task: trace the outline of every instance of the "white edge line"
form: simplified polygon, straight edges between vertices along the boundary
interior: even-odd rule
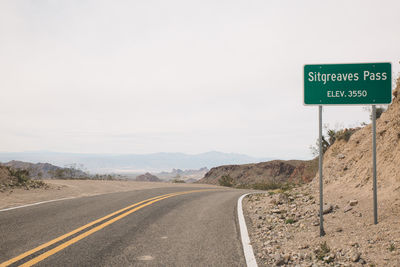
[[[258,267],[257,262],[255,258],[253,250],[248,233],[248,232],[243,212],[242,203],[243,198],[253,193],[249,193],[243,195],[239,198],[237,207],[238,213],[238,218],[240,230],[243,249],[246,261],[247,267]]]
[[[75,197],[66,197],[68,198],[63,198],[51,200],[38,202],[36,203],[28,204],[20,206],[13,207],[2,209],[1,208],[0,212],[12,210],[26,207],[38,205],[46,203],[60,201],[70,199],[77,198]]]

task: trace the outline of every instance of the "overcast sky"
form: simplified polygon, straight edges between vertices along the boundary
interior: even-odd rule
[[[95,0],[35,1],[1,0],[0,8],[0,151],[7,152],[42,150],[87,153],[138,153],[171,152],[198,153],[213,150],[248,154],[253,156],[306,159],[311,157],[309,146],[315,143],[318,133],[318,107],[303,106],[303,64],[321,63],[392,62],[393,78],[398,77],[400,54],[400,1],[337,0],[333,1],[250,1],[185,0],[151,1],[99,1]],[[368,121],[370,115],[360,107],[324,107],[324,122],[333,127],[350,127]]]

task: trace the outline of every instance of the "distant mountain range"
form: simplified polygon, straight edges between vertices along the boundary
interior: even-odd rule
[[[12,160],[16,160],[35,163],[44,162],[59,166],[66,166],[71,164],[84,165],[84,171],[88,171],[92,173],[133,173],[154,172],[169,171],[173,169],[199,169],[205,167],[210,168],[222,165],[233,164],[240,164],[253,163],[270,160],[273,158],[257,158],[241,154],[229,153],[225,153],[214,151],[193,155],[181,153],[164,153],[142,154],[89,154],[69,153],[34,151],[36,152],[26,152],[0,153],[0,162],[7,162]]]

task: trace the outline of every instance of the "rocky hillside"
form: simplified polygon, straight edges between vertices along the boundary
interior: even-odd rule
[[[145,174],[137,176],[135,180],[138,181],[155,182],[161,182],[163,181],[156,176],[149,173],[145,173]]]
[[[27,162],[17,161],[13,161],[15,160],[5,163],[0,163],[0,165],[8,167],[15,169],[20,169],[29,171],[29,176],[34,179],[37,178],[51,178],[51,173],[53,173],[58,169],[60,169],[60,167],[55,166],[48,163],[39,163],[35,164]]]
[[[6,163],[0,163],[0,166],[4,166],[16,170],[27,170],[29,178],[34,179],[41,179],[62,178],[60,179],[67,178],[81,178],[88,177],[88,174],[78,169],[73,167],[67,168],[63,168],[47,163],[33,163],[13,160]]]
[[[283,183],[287,182],[296,183],[307,182],[311,181],[314,177],[318,167],[318,160],[309,160],[311,161],[291,160],[290,161],[276,160],[267,162],[263,162],[255,164],[233,165],[227,165],[213,168],[205,174],[204,178],[199,181],[199,183],[214,184],[220,184],[220,179],[227,176],[231,178],[234,185],[239,186],[246,186],[254,184],[277,183]]]
[[[31,180],[28,175],[28,172],[24,170],[14,169],[4,166],[0,166],[0,192],[4,192],[8,189],[10,189],[18,187],[22,187],[26,189],[34,188],[47,187],[47,186],[44,182]]]

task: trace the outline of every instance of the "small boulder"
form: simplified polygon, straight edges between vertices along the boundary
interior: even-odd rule
[[[320,222],[319,221],[315,221],[311,224],[314,226],[319,226],[320,224]]]
[[[360,259],[361,254],[359,252],[355,252],[351,254],[350,259],[352,262],[358,262]]]
[[[280,266],[285,264],[285,260],[283,256],[278,253],[279,254],[276,254],[274,255],[275,263],[276,266]]]
[[[271,213],[279,214],[283,212],[279,209],[273,209],[272,208]]]
[[[354,199],[352,200],[350,200],[349,203],[350,206],[356,206],[358,204],[358,200]]]
[[[333,205],[329,204],[325,205],[323,205],[323,214],[327,214],[332,212],[333,210]]]
[[[323,258],[323,259],[326,263],[330,263],[334,261],[335,257],[336,256],[332,253],[328,255]]]
[[[345,212],[343,213],[345,213],[353,209],[352,206],[349,205],[345,207],[343,211]]]
[[[287,264],[288,264],[291,259],[291,256],[289,255],[285,255],[284,258],[284,263]]]

